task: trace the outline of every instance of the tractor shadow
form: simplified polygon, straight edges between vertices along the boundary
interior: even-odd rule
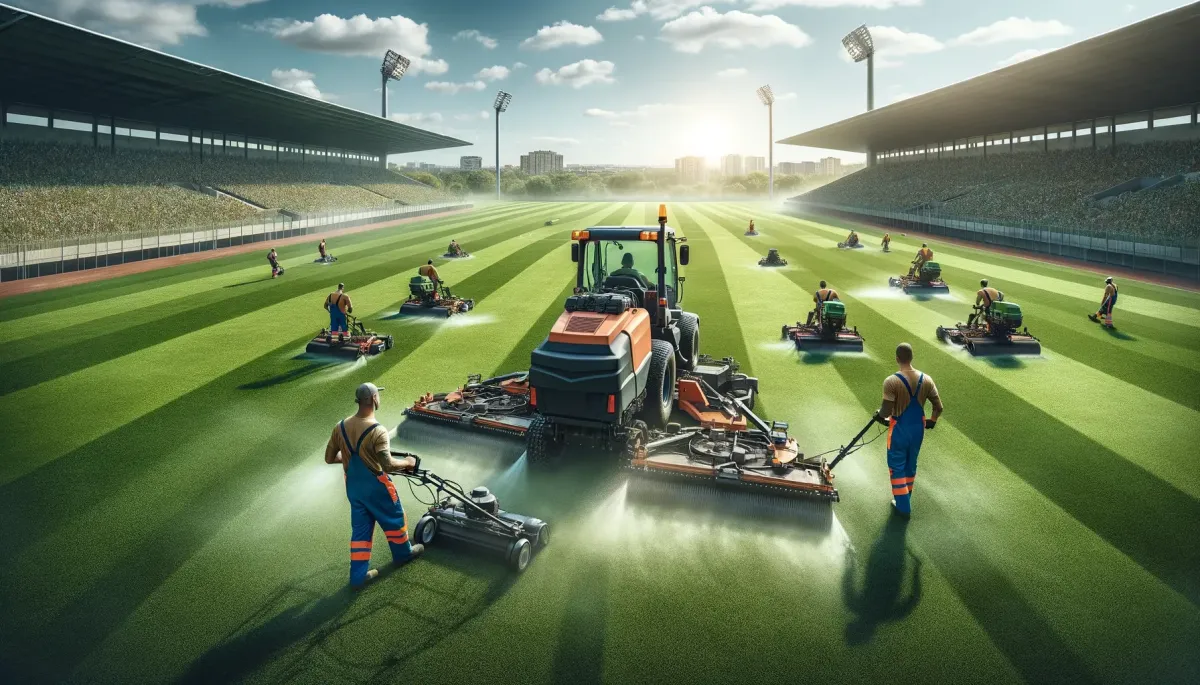
[[[985,356],[981,358],[983,362],[994,368],[1001,369],[1019,369],[1027,367],[1026,361],[1016,356]]]
[[[248,382],[237,386],[237,390],[261,390],[296,381],[316,374],[326,369],[348,363],[353,363],[353,360],[342,360],[328,359],[314,360],[303,355],[299,355],[293,360],[307,361],[308,363],[279,374],[256,381]]]
[[[892,514],[872,547],[865,566],[861,588],[856,587],[858,569],[857,558],[852,556],[843,574],[842,591],[844,605],[856,616],[845,628],[846,643],[855,646],[869,643],[883,624],[902,620],[908,617],[921,601],[921,560],[906,549],[907,519]],[[911,580],[905,597],[905,582],[910,575]]]

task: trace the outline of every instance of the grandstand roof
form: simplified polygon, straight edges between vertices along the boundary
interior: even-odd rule
[[[110,116],[125,120],[250,136],[256,139],[371,153],[403,153],[467,145],[471,143],[311,98],[241,76],[155,51],[0,3],[0,94],[7,103]]]
[[[823,127],[784,139],[779,143],[858,152],[894,150],[990,134],[1028,130],[1050,124],[1077,122],[1200,102],[1200,49],[1196,48],[1200,29],[1200,1],[1156,16],[1146,20],[992,72]]]

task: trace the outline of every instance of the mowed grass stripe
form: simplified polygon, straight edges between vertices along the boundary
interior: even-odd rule
[[[1164,440],[1164,436],[1180,436],[1182,441],[1194,439],[1200,426],[1200,416],[1195,409],[1177,403],[1143,388],[1122,382],[1111,375],[1077,362],[1046,346],[1043,359],[975,359],[963,350],[939,345],[934,348],[949,355],[975,372],[988,378],[1011,393],[1037,403],[1045,412],[1079,432],[1102,442],[1110,450],[1143,467],[1194,497],[1200,497],[1200,475],[1175,444]],[[930,302],[920,303],[902,295],[888,299],[886,307],[870,295],[874,289],[862,290],[842,284],[853,284],[867,272],[863,268],[849,269],[844,264],[858,262],[859,253],[833,250],[810,251],[807,261],[837,288],[845,301],[861,303],[906,329],[910,335],[921,337],[947,321],[941,314],[931,311]],[[1131,403],[1141,408],[1143,417],[1134,422],[1114,422],[1113,418],[1126,412]],[[1163,394],[1175,394],[1179,391],[1166,390],[1142,378],[1143,383]],[[856,326],[858,307],[849,312],[849,323]],[[1192,374],[1183,368],[1175,371],[1187,380]],[[1088,397],[1088,402],[1078,402],[1079,397]],[[943,309],[949,303],[936,302]],[[1192,381],[1200,383],[1199,374]],[[866,336],[869,329],[860,327]]]
[[[44,305],[34,308],[22,307],[28,315],[0,321],[0,340],[11,341],[56,331],[70,326],[91,322],[116,313],[127,314],[147,306],[194,296],[208,291],[247,286],[270,279],[265,254],[271,245],[263,241],[261,251],[254,252],[252,261],[239,269],[231,269],[233,260],[218,259],[207,262],[208,269],[172,280],[168,283],[144,284],[130,292],[128,287],[115,283],[104,299],[77,303],[69,300],[51,308]],[[282,248],[280,264],[297,277],[305,275],[295,272],[319,268],[329,273],[344,268],[346,263],[360,256],[370,256],[381,248],[393,249],[421,243],[456,227],[486,226],[485,221],[501,221],[521,213],[490,210],[371,231],[350,236],[361,239],[341,244],[334,236],[329,243],[329,252],[342,260],[334,266],[313,265],[315,243]],[[289,256],[296,248],[302,248],[304,252]],[[225,291],[226,295],[233,297],[238,291]],[[248,261],[239,257],[238,263]]]
[[[981,365],[969,364],[942,345],[917,336],[894,320],[920,314],[919,307],[908,302],[902,317],[873,305],[871,301],[847,296],[849,321],[863,332],[870,350],[882,342],[885,352],[893,343],[907,340],[913,343],[919,365],[936,379],[949,407],[955,406],[952,421],[978,444],[1066,511],[1194,603],[1200,603],[1200,580],[1185,569],[1200,567],[1200,539],[1179,543],[1173,528],[1160,526],[1139,514],[1152,501],[1161,515],[1181,525],[1200,529],[1200,501],[1108,447],[1105,441],[1074,430],[1051,413],[1061,407],[1039,408],[1040,398],[1018,396],[982,373]],[[828,256],[813,250],[807,259],[816,271],[828,274],[833,285],[856,282],[855,273],[832,261],[841,253],[833,250]],[[1150,450],[1178,455],[1195,439],[1167,425],[1156,445],[1130,456],[1144,459]]]
[[[114,316],[105,325],[91,324],[76,329],[87,343],[74,345],[71,355],[64,357],[52,342],[61,337],[66,345],[76,342],[70,334],[50,335],[49,347],[32,356],[0,366],[0,396],[145,348],[280,302],[304,293],[317,303],[341,281],[346,282],[350,293],[361,307],[363,287],[392,276],[398,271],[414,270],[428,259],[429,250],[438,249],[439,239],[379,254],[348,271],[314,273],[293,281],[275,281],[251,292],[233,296],[220,291],[197,299],[198,306],[180,312],[172,302],[152,307],[145,314],[154,318],[126,328],[126,317]],[[483,227],[473,249],[482,254],[489,247],[533,230],[523,217],[499,231],[496,226]],[[407,283],[395,295],[407,295]],[[454,268],[452,264],[443,264],[441,269]],[[90,337],[99,330],[99,337]]]

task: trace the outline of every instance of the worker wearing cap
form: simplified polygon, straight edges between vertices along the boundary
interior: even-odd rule
[[[812,325],[814,318],[820,316],[824,303],[833,300],[840,300],[836,290],[827,287],[826,281],[822,280],[819,284],[819,290],[815,292],[813,300],[815,305],[814,310],[810,311],[806,325]]]
[[[1106,284],[1100,309],[1094,314],[1089,315],[1090,319],[1102,324],[1108,328],[1113,328],[1112,314],[1118,295],[1118,290],[1112,277],[1108,277],[1105,281]]]
[[[883,384],[883,400],[875,419],[888,425],[887,460],[892,489],[894,511],[906,517],[911,514],[911,498],[924,431],[933,429],[944,408],[932,378],[912,367],[913,353],[911,345],[903,343],[896,348],[896,360],[899,368],[898,372],[887,377]],[[924,403],[931,402],[933,409],[929,419],[924,417]]]
[[[424,553],[423,545],[410,543],[403,509],[389,474],[413,468],[416,462],[410,457],[396,459],[390,454],[389,431],[376,421],[375,413],[379,407],[379,392],[384,389],[364,382],[357,389],[355,395],[359,410],[336,425],[325,450],[325,461],[329,464],[339,463],[343,466],[347,495],[351,507],[350,584],[357,589],[378,575],[378,570],[369,568],[374,528],[377,522],[386,536],[394,563],[402,564]]]
[[[278,261],[276,250],[271,248],[267,256],[267,258],[272,268],[272,278],[277,277],[281,271]]]
[[[634,257],[632,253],[627,252],[622,255],[621,262],[621,268],[617,269],[610,274],[612,276],[623,276],[636,278],[641,283],[643,287],[649,288],[649,282],[641,272],[634,267]]]
[[[432,281],[435,293],[440,292],[440,276],[433,264],[432,258],[426,264],[421,266],[418,271],[419,275],[429,278]]]
[[[346,315],[352,312],[352,304],[349,296],[344,293],[344,283],[339,283],[336,290],[328,295],[324,303],[324,308],[328,311],[330,318],[330,332],[344,332],[348,331]]]
[[[890,233],[885,233],[882,238],[881,244],[884,252],[889,251],[890,240]]]
[[[981,289],[977,291],[977,296],[974,308],[975,310],[968,319],[968,326],[973,325],[976,319],[982,315],[986,321],[986,316],[990,311],[993,303],[998,302],[1003,300],[1003,293],[995,289],[988,286],[989,281],[983,278],[980,282]]]

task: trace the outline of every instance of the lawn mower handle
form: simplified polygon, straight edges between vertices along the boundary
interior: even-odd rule
[[[417,455],[405,452],[391,451],[391,455],[395,457],[412,457],[416,463],[411,470],[400,471],[400,475],[416,479],[424,485],[434,484],[438,492],[443,492],[460,503],[495,523],[516,532],[520,525],[504,520],[479,506],[455,483],[448,482],[443,478],[427,470],[420,469],[421,458]]]
[[[874,414],[866,425],[858,432],[848,445],[840,449],[838,454],[829,465],[830,471],[844,458],[858,441],[862,439],[865,434],[876,421]]]

